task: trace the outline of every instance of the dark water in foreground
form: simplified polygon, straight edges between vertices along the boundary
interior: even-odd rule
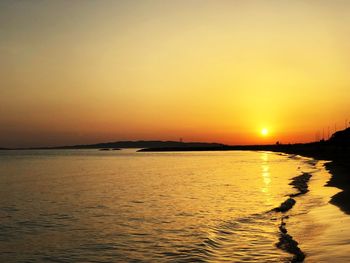
[[[308,262],[327,262],[328,254],[312,245],[316,243],[327,248],[342,248],[342,253],[333,253],[332,258],[346,261],[349,250],[346,241],[350,220],[336,208],[328,204],[328,198],[338,190],[322,187],[330,176],[322,167],[307,159],[264,152],[229,152],[137,153],[133,150],[102,152],[94,150],[55,151],[0,151],[0,262],[126,262],[287,262],[292,256],[274,247],[279,237],[280,214],[269,211],[286,199],[286,195],[295,192],[289,184],[291,178],[304,172],[313,172],[309,193],[297,199],[297,205],[291,211],[287,226],[306,254]],[[335,234],[331,221],[340,218],[345,225],[341,237]],[[328,229],[327,233],[320,233],[320,229]],[[333,220],[326,217],[331,213]]]

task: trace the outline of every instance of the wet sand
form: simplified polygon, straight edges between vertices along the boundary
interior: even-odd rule
[[[341,190],[332,186],[326,187],[325,186],[332,176],[329,171],[325,169],[325,162],[321,161],[315,165],[315,170],[312,175],[308,184],[309,190],[306,194],[298,196],[298,200],[294,207],[290,210],[287,228],[290,235],[299,243],[299,247],[305,254],[305,263],[324,262],[350,262],[350,217],[339,208],[331,203],[331,198],[341,192]]]

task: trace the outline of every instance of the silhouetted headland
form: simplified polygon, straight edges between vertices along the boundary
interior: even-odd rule
[[[61,147],[54,147],[54,149],[110,149],[131,148],[155,148],[178,147],[218,147],[222,144],[212,143],[190,142],[167,141],[146,141],[140,140],[142,141],[121,141],[113,142],[101,143],[86,145],[63,146]]]
[[[163,148],[161,149],[168,148],[201,148],[207,147],[209,148],[213,147],[213,148],[222,146],[222,144],[216,143],[192,142],[168,141],[162,141],[156,140],[148,141],[140,140],[138,141],[126,141],[106,142],[93,144],[79,145],[58,146],[52,147],[43,147],[21,148],[14,148],[12,149],[4,148],[4,150],[11,150],[15,149],[26,150],[34,150],[32,149],[38,150],[43,149],[47,150],[54,149],[86,149],[117,150],[123,148]]]

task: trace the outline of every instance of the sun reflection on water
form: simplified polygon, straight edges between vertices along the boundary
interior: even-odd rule
[[[261,156],[262,163],[261,166],[262,171],[261,173],[263,181],[261,192],[265,194],[267,203],[271,203],[271,199],[270,186],[271,180],[269,162],[269,154],[264,152]]]

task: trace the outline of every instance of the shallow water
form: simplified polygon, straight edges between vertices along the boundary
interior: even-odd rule
[[[58,261],[63,262],[116,262],[121,261],[152,262],[287,262],[292,256],[274,247],[279,237],[278,227],[281,215],[270,211],[286,199],[286,195],[296,191],[288,184],[291,178],[303,172],[313,172],[318,175],[310,183],[310,192],[304,196],[296,198],[297,204],[290,212],[291,216],[287,223],[287,228],[293,228],[293,235],[311,260],[322,259],[323,251],[312,248],[312,240],[305,231],[319,232],[323,227],[318,227],[320,214],[344,215],[335,207],[326,203],[336,188],[328,188],[332,193],[323,190],[322,184],[327,181],[329,176],[321,166],[317,167],[307,159],[265,152],[238,152],[138,153],[134,150],[103,152],[95,150],[62,150],[58,151],[0,151],[0,262]],[[328,243],[319,241],[318,246],[336,246],[329,235],[323,235],[323,240],[328,239]],[[307,228],[301,222],[307,220]]]

